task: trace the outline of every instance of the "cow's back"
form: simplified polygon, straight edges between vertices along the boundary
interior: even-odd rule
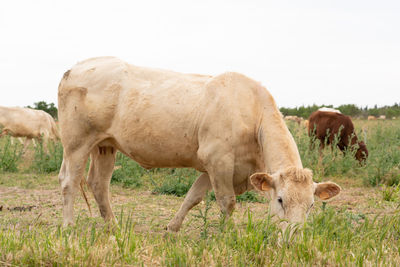
[[[256,149],[255,132],[260,122],[260,114],[265,106],[271,106],[272,97],[260,84],[242,75],[235,73],[227,73],[214,77],[202,75],[184,74],[169,71],[132,66],[116,58],[109,57],[90,59],[77,64],[69,71],[65,73],[59,87],[59,118],[61,137],[65,151],[79,147],[80,140],[94,138],[93,144],[99,140],[108,140],[110,144],[131,157],[145,167],[181,167],[190,166],[200,169],[197,154],[201,142],[206,145],[223,144],[241,151],[239,157],[249,157]],[[260,104],[259,93],[264,95],[267,102]]]
[[[197,129],[198,117],[203,108],[200,103],[203,98],[205,85],[211,76],[183,74],[162,70],[138,67],[131,65],[112,57],[90,59],[79,63],[64,75],[59,87],[59,117],[61,137],[62,141],[86,133],[92,135],[97,134],[115,141],[115,146],[126,154],[133,158],[144,166],[154,165],[157,160],[159,165],[173,165],[177,158],[181,159],[180,165],[190,165],[193,155],[197,150]]]

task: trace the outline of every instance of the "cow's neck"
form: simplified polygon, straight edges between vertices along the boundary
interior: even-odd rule
[[[263,161],[265,170],[270,173],[274,173],[285,168],[293,166],[300,168],[302,168],[301,158],[300,157],[297,146],[284,121],[281,116],[281,114],[275,104],[274,102],[273,105],[266,107],[262,115],[258,136],[259,142],[260,143],[263,157]]]

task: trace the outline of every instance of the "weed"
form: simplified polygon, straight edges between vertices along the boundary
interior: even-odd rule
[[[117,183],[121,184],[125,187],[131,187],[135,188],[139,187],[143,184],[142,177],[147,171],[143,168],[137,163],[121,153],[118,152],[116,162],[117,169],[113,172],[111,180],[112,183]]]
[[[236,201],[239,202],[247,202],[260,203],[264,203],[266,202],[265,198],[258,193],[254,191],[247,191],[242,194],[237,196],[236,197]],[[214,191],[213,191],[211,192],[210,193],[210,198],[212,201],[216,201],[216,199]]]
[[[395,202],[395,201],[399,200],[400,194],[400,185],[395,186],[391,186],[383,185],[381,191],[383,200],[391,202]]]
[[[36,171],[40,173],[45,173],[58,172],[61,166],[63,157],[63,148],[60,142],[55,142],[49,139],[45,146],[43,141],[38,142],[34,149],[34,156],[31,168]]]
[[[201,230],[200,236],[205,239],[208,237],[208,231],[209,223],[208,214],[212,206],[212,202],[210,193],[208,192],[205,198],[205,202],[204,213],[201,209],[197,210],[199,211],[199,214],[198,215],[194,214],[193,216],[201,219],[203,223],[202,228],[202,232]]]
[[[198,175],[197,171],[190,169],[171,169],[169,174],[166,175],[163,182],[161,184],[154,187],[153,192],[161,194],[166,194],[178,196],[184,196],[189,190]]]
[[[18,171],[18,165],[21,159],[23,153],[23,149],[22,145],[17,142],[13,144],[12,144],[10,136],[6,136],[0,139],[2,139],[0,150],[0,169],[4,172],[14,172]]]

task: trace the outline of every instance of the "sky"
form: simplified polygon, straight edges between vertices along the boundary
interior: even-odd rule
[[[248,0],[219,0],[185,1],[181,0],[101,1],[14,0],[0,2],[0,106],[26,106],[41,101],[57,103],[57,88],[63,73],[79,61],[95,56],[116,56],[134,65],[168,69],[180,72],[217,75],[227,71],[240,72],[262,83],[271,93],[280,107],[293,107],[305,105],[328,105],[355,104],[359,106],[390,105],[400,102],[400,0],[371,1],[367,0],[294,0],[290,1]]]

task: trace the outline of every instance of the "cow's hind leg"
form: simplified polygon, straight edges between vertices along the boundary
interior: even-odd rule
[[[185,198],[183,203],[173,219],[170,222],[167,227],[168,231],[173,231],[175,232],[179,230],[184,219],[188,212],[195,206],[202,201],[207,191],[211,189],[211,185],[210,180],[208,174],[204,173],[199,176],[190,189],[188,193]]]
[[[107,221],[115,220],[115,218],[111,208],[109,192],[109,188],[110,182],[114,167],[116,156],[116,149],[111,146],[96,146],[92,151],[90,155],[91,160],[88,177],[87,181],[90,188],[93,193],[99,208],[102,217]]]
[[[63,210],[64,226],[71,225],[73,224],[74,215],[73,214],[74,202],[77,192],[79,192],[79,188],[85,169],[86,163],[89,155],[90,154],[83,149],[80,149],[68,154],[64,153],[63,160],[59,175],[59,180],[61,187],[63,198]]]

